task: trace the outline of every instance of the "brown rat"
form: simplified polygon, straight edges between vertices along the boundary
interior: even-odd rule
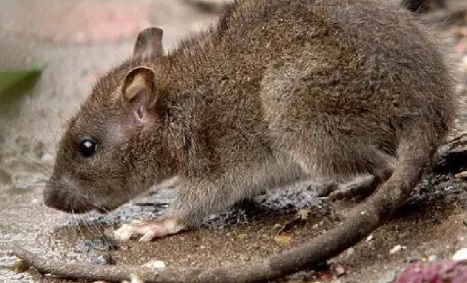
[[[60,145],[53,174],[45,190],[45,203],[60,210],[82,212],[94,209],[104,212],[115,208],[157,183],[177,175],[180,181],[178,196],[163,217],[132,225],[125,225],[116,231],[117,238],[125,239],[142,234],[141,240],[149,240],[195,227],[209,214],[226,210],[235,203],[270,188],[309,178],[322,181],[345,183],[360,175],[372,175],[370,182],[347,189],[342,186],[329,194],[334,198],[352,196],[356,194],[371,195],[342,224],[304,245],[262,261],[249,263],[240,267],[222,267],[209,270],[196,269],[153,271],[141,268],[52,265],[18,249],[17,253],[42,271],[72,278],[119,281],[136,269],[145,282],[244,282],[263,280],[291,273],[334,256],[356,243],[383,223],[407,198],[420,179],[421,173],[444,138],[453,119],[453,81],[433,38],[410,14],[390,1],[364,0],[309,0],[244,0],[228,5],[216,25],[208,31],[187,39],[166,56],[162,56],[161,30],[153,28],[141,32],[135,45],[134,56],[101,78],[95,86],[92,94],[71,121]]]

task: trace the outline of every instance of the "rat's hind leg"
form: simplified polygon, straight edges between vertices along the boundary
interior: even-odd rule
[[[375,191],[378,186],[389,178],[393,171],[393,167],[394,157],[372,146],[366,145],[370,143],[336,133],[330,134],[327,132],[314,129],[313,134],[307,135],[305,130],[298,135],[288,135],[287,139],[282,138],[281,143],[282,150],[286,150],[291,157],[313,178],[324,183],[323,191],[319,192],[320,196],[328,196],[331,200],[357,198],[367,197]]]
[[[376,189],[378,185],[385,181],[390,175],[392,171],[392,167],[388,167],[386,171],[380,172],[375,172],[371,175],[359,176],[352,180],[343,184],[332,181],[332,182],[324,184],[322,188],[319,192],[319,196],[323,197],[327,197],[331,200],[339,200],[356,198],[360,199],[365,198],[372,194]]]

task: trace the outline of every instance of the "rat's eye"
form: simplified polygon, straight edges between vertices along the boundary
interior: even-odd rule
[[[96,152],[97,148],[97,143],[94,139],[90,138],[86,137],[88,138],[83,138],[79,143],[79,153],[84,157],[90,157]]]

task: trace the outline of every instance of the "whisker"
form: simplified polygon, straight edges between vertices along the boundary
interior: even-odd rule
[[[41,162],[38,161],[29,156],[23,155],[22,155],[18,157],[22,159],[23,159],[24,163],[20,164],[23,165],[23,166],[36,172],[46,176],[46,177],[50,177],[52,175],[52,171],[51,168]]]
[[[103,232],[101,232],[98,225],[93,221],[83,221],[83,223],[87,230],[95,236],[104,236]],[[91,197],[85,194],[80,194],[80,197],[83,199],[87,200],[86,203],[93,203],[94,206],[104,210],[104,208],[99,206],[92,201]],[[89,212],[85,212],[85,217],[89,217],[91,216]]]
[[[30,184],[32,185],[28,185],[17,187],[19,189],[30,190],[39,188],[42,186],[35,184]]]
[[[104,233],[100,228],[103,226],[101,225],[100,225],[94,221],[93,221],[88,222],[87,220],[86,224],[88,225],[86,225],[88,229],[93,236],[98,236],[96,237],[103,238],[106,242],[107,240]],[[90,215],[91,214],[87,213],[86,217],[90,217]]]

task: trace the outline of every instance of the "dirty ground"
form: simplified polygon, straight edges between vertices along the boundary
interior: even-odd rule
[[[25,96],[11,103],[0,104],[0,281],[8,283],[17,282],[68,282],[64,279],[40,275],[35,272],[17,273],[10,270],[16,259],[11,253],[11,243],[15,242],[46,258],[94,264],[144,264],[157,259],[171,266],[218,266],[234,261],[247,261],[268,256],[308,240],[337,224],[339,219],[326,201],[316,196],[315,190],[319,185],[308,181],[282,190],[274,190],[251,201],[240,204],[230,212],[209,217],[200,229],[148,243],[133,241],[122,243],[113,241],[110,236],[115,227],[135,219],[144,219],[160,214],[173,199],[176,188],[164,184],[107,215],[92,213],[84,215],[70,215],[47,208],[42,204],[41,194],[45,179],[49,176],[57,143],[66,121],[88,94],[97,76],[122,61],[131,54],[133,41],[139,30],[150,25],[161,26],[164,30],[164,46],[170,49],[182,37],[205,27],[214,20],[218,1],[179,0],[175,1],[151,0],[126,1],[120,0],[91,1],[87,0],[60,1],[34,0],[1,0],[0,5],[0,70],[26,68],[37,64],[45,67],[40,80]],[[390,222],[371,234],[368,238],[325,265],[279,280],[285,282],[390,283],[413,261],[432,262],[451,258],[456,251],[467,246],[467,182],[453,175],[467,168],[465,148],[456,145],[451,154],[443,155],[434,170],[426,173],[410,202],[401,209]],[[465,15],[461,14],[452,18],[442,32],[451,39],[446,49],[455,55],[455,71],[459,73],[460,114],[452,137],[467,130],[466,109],[467,32]],[[457,4],[463,0],[453,0],[446,2]]]

